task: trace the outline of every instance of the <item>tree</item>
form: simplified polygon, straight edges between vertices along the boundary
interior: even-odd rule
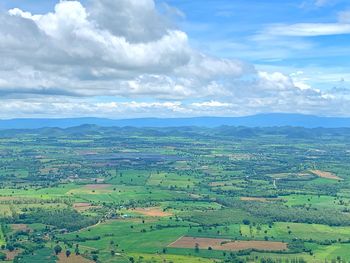
[[[54,248],[55,253],[57,256],[60,252],[61,254],[62,248],[61,246],[57,244]]]
[[[76,244],[75,250],[75,254],[78,255],[80,254],[79,248],[79,244]]]
[[[243,224],[246,225],[250,225],[250,220],[246,219],[243,219]]]
[[[197,242],[195,245],[195,252],[198,253],[199,251],[199,244]]]
[[[15,248],[14,247],[12,244],[8,244],[6,247],[10,252],[14,251]]]

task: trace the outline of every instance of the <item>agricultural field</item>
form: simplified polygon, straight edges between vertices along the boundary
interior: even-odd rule
[[[186,127],[180,128],[107,128],[86,125],[67,129],[49,128],[33,130],[0,130],[0,259],[9,262],[55,262],[62,263],[123,262],[127,263],[160,262],[208,263],[241,262],[350,262],[350,129],[256,128],[231,127],[207,128]]]

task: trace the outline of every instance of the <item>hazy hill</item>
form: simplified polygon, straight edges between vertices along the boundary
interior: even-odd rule
[[[350,127],[350,118],[320,117],[308,115],[294,114],[262,114],[243,117],[206,117],[184,118],[151,118],[129,119],[124,119],[118,120],[102,118],[73,118],[51,119],[20,119],[0,120],[0,129],[32,129],[48,127],[68,128],[87,124],[105,127],[113,127],[111,126],[122,127],[130,126],[137,127],[173,127],[190,126],[213,127],[218,127],[223,125],[232,126],[261,127],[288,126],[311,128],[321,127],[328,128]]]

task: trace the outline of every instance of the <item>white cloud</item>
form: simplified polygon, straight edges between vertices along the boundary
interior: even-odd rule
[[[159,12],[153,0],[92,0],[86,7],[77,1],[60,1],[53,12],[39,15],[16,9],[0,14],[0,51],[2,55],[2,62],[0,66],[0,88],[1,104],[0,117],[43,116],[101,116],[112,117],[214,115],[238,115],[272,111],[285,111],[320,112],[319,107],[326,108],[336,102],[341,105],[335,91],[331,93],[322,92],[300,80],[278,72],[273,73],[257,71],[253,65],[237,60],[213,57],[192,48],[186,33],[174,27],[167,17]],[[274,25],[266,30],[267,35],[283,35],[287,26],[293,36],[304,36],[350,31],[350,25],[339,23],[337,24],[314,24]],[[128,98],[129,102],[115,102],[115,96]],[[110,98],[111,102],[98,101],[101,96]]]
[[[317,111],[320,115],[348,116],[350,93],[343,90],[326,92],[316,91],[312,89],[303,89],[295,88],[292,86],[277,93],[271,88],[273,84],[269,81],[285,82],[289,82],[286,77],[274,73],[270,76],[265,75],[264,80],[254,84],[257,85],[263,85],[265,89],[265,94],[244,94],[244,91],[238,98],[222,98],[219,100],[203,100],[199,102],[178,101],[136,101],[132,100],[127,102],[111,101],[106,102],[95,99],[56,97],[43,97],[42,95],[35,98],[26,98],[0,99],[1,108],[0,113],[0,118],[29,117],[45,117],[49,116],[60,117],[76,117],[87,116],[117,118],[150,117],[177,117],[200,116],[238,116],[254,114],[258,112],[287,112],[313,114]]]
[[[122,0],[117,2],[109,0],[93,0],[89,6],[85,7],[78,1],[61,1],[56,6],[54,12],[41,15],[37,15],[17,9],[9,10],[9,14],[1,14],[0,20],[5,21],[0,29],[0,50],[5,54],[3,58],[4,64],[0,66],[0,78],[8,80],[0,88],[0,92],[11,94],[21,93],[36,94],[40,92],[82,96],[117,95],[127,97],[144,96],[173,99],[184,98],[189,96],[198,97],[211,95],[216,82],[223,78],[238,79],[248,73],[254,71],[253,67],[238,61],[211,57],[194,50],[190,47],[186,33],[172,27],[165,17],[159,14],[153,0]]]
[[[232,106],[232,104],[231,103],[227,103],[216,101],[215,101],[211,100],[213,101],[200,102],[192,103],[192,106],[200,108],[205,107],[213,108],[228,107]]]
[[[329,35],[333,35],[350,34],[350,24],[342,23],[300,23],[296,24],[287,25],[283,24],[279,25],[274,25],[270,26],[263,31],[261,35],[283,36],[304,37],[322,36]]]
[[[155,4],[153,0],[93,0],[88,8],[90,15],[90,19],[98,24],[102,28],[109,31],[112,35],[123,36],[129,42],[138,42],[142,43],[147,42],[152,42],[156,39],[162,38],[167,32],[170,24],[164,16],[160,15],[156,8]]]
[[[148,41],[134,43],[129,41],[127,37],[122,34],[118,35],[113,34],[107,29],[102,27],[94,22],[85,9],[79,2],[73,1],[62,1],[56,5],[54,13],[50,13],[43,15],[32,15],[25,13],[18,9],[10,10],[9,13],[13,16],[26,18],[21,23],[29,23],[34,22],[40,31],[41,35],[47,42],[45,48],[51,48],[51,50],[44,50],[51,59],[59,60],[59,57],[52,57],[52,51],[57,51],[66,57],[60,59],[66,59],[66,64],[74,66],[72,59],[79,59],[75,62],[89,61],[91,67],[109,67],[114,70],[123,71],[142,70],[142,72],[164,70],[170,70],[177,66],[185,64],[189,59],[189,47],[187,41],[187,35],[183,32],[176,30],[167,30],[158,38]],[[130,9],[135,1],[123,1],[130,3]],[[119,27],[125,26],[120,23]],[[133,10],[126,10],[132,13]],[[124,8],[129,8],[126,4]],[[136,16],[138,14],[129,14]]]
[[[280,36],[303,37],[325,36],[330,35],[337,35],[350,34],[350,11],[343,11],[338,13],[338,21],[334,23],[307,23],[285,24],[277,24],[271,25],[266,28],[258,35],[254,37],[258,39],[262,39],[271,38],[271,36]],[[319,4],[326,4],[331,1],[319,1]]]

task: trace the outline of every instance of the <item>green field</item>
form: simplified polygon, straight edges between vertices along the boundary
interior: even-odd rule
[[[325,225],[313,224],[286,223],[280,222],[276,222],[270,227],[267,225],[251,226],[241,225],[240,228],[243,236],[248,238],[255,239],[264,239],[266,236],[271,239],[276,240],[284,240],[301,239],[307,241],[311,240],[318,241],[336,240],[335,241],[341,240],[346,241],[350,239],[350,227],[333,227]]]
[[[78,254],[89,262],[186,262],[220,263],[233,262],[335,262],[350,262],[350,178],[348,174],[350,166],[350,155],[345,154],[350,144],[350,130],[303,130],[303,134],[296,128],[252,129],[241,132],[243,128],[225,127],[212,129],[192,128],[143,129],[95,127],[92,132],[88,126],[58,131],[53,129],[26,131],[12,133],[0,132],[0,179],[0,217],[3,225],[0,235],[1,252],[14,254],[14,262],[58,262],[53,249],[61,248],[58,252],[61,257],[67,251]],[[194,243],[171,247],[175,241],[181,241],[183,237],[202,239],[213,243],[200,247]],[[315,169],[331,172],[344,179],[340,181],[314,176],[309,171]],[[269,250],[270,242],[286,242],[287,250]],[[260,249],[255,249],[252,240],[265,245]],[[240,249],[239,244],[249,244]]]

